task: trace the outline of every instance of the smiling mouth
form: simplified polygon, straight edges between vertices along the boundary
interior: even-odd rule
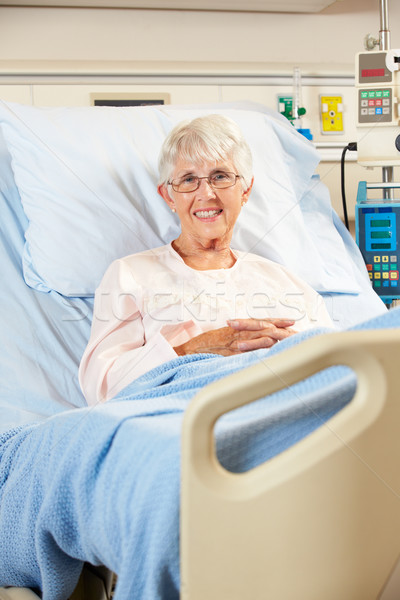
[[[194,213],[196,217],[203,218],[212,218],[217,216],[222,213],[222,209],[218,210],[211,210],[205,211],[207,210],[198,211]]]

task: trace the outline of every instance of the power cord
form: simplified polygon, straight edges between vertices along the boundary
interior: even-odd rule
[[[346,198],[345,189],[345,156],[347,151],[357,151],[357,142],[351,142],[346,146],[345,146],[342,152],[341,159],[341,185],[342,201],[344,220],[344,224],[349,231],[349,222],[348,218]]]

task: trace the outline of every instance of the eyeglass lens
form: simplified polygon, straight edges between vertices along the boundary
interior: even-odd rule
[[[239,176],[233,173],[227,172],[219,171],[207,177],[200,177],[192,175],[186,176],[180,180],[176,180],[171,182],[173,189],[179,192],[189,192],[197,190],[199,188],[201,180],[206,179],[210,186],[214,188],[221,189],[233,186]]]

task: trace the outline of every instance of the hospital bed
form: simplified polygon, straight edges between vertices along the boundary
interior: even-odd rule
[[[388,311],[373,291],[357,247],[330,206],[328,190],[314,174],[319,158],[314,148],[279,115],[253,103],[125,108],[40,108],[0,102],[1,289],[0,436],[0,598],[89,598],[88,581],[94,582],[92,598],[109,596],[112,571],[117,574],[115,599],[230,598],[376,598],[383,589],[392,594],[393,584],[387,584],[400,554],[400,479],[397,473],[400,444],[396,378],[400,319],[399,309]],[[337,331],[314,330],[283,340],[272,349],[226,358],[204,355],[178,358],[139,378],[106,405],[87,408],[77,380],[78,363],[89,336],[94,291],[109,263],[116,257],[164,244],[178,234],[178,223],[156,193],[157,157],[164,135],[176,122],[209,112],[223,112],[240,123],[254,154],[255,184],[251,199],[237,224],[233,246],[269,257],[295,270],[323,295]]]

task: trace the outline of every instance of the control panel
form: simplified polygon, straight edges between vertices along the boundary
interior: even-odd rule
[[[391,123],[393,118],[392,99],[392,90],[385,88],[373,88],[375,89],[363,90],[358,90],[358,119],[360,124],[365,124],[382,123],[386,122]]]
[[[356,241],[363,256],[373,289],[386,303],[400,298],[400,282],[399,278],[400,262],[399,236],[400,232],[400,202],[370,201],[360,200],[361,196],[365,198],[366,182],[360,182],[355,214],[356,222]]]
[[[400,114],[400,94],[399,67],[397,51],[372,51],[357,54],[356,66],[357,108],[357,122],[358,136],[357,143],[358,163],[364,166],[383,166],[387,167],[400,165],[400,132],[399,128]]]

